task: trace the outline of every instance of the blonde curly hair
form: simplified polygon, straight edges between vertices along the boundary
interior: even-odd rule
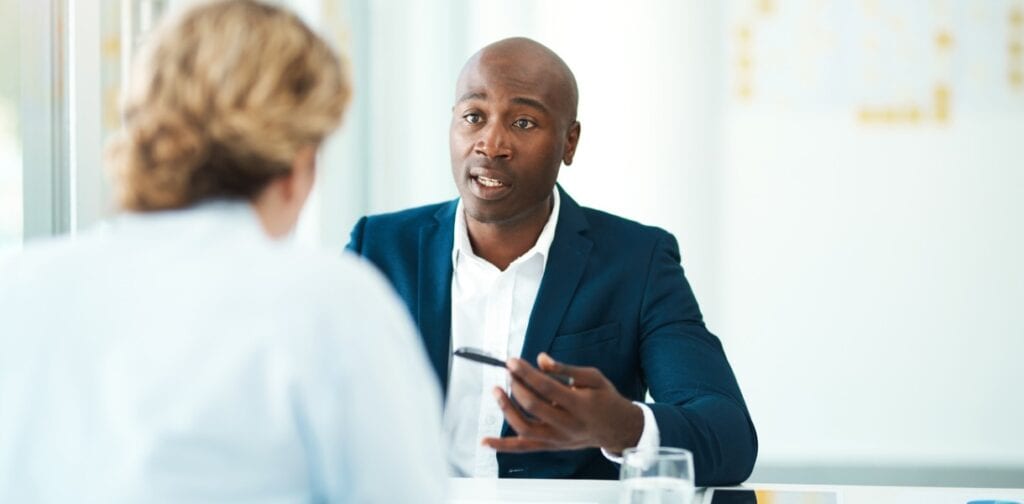
[[[291,12],[253,0],[220,0],[195,6],[160,25],[140,49],[123,101],[123,127],[107,146],[107,165],[115,181],[121,208],[136,211],[152,211],[185,207],[210,198],[254,198],[272,179],[290,173],[293,160],[302,146],[319,144],[339,124],[352,92],[347,68],[327,44]]]

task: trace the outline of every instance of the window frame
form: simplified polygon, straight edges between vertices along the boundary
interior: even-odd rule
[[[20,61],[20,90],[18,116],[20,124],[22,148],[22,185],[23,219],[22,243],[35,238],[69,232],[71,228],[71,186],[69,160],[67,53],[67,0],[52,0],[41,2],[21,0],[19,13]]]

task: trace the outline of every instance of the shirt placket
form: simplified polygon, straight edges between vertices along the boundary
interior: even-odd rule
[[[497,277],[487,297],[486,331],[484,339],[488,352],[504,360],[513,355],[510,347],[512,336],[514,309],[518,276],[524,271],[520,261],[513,264]],[[493,437],[499,437],[504,423],[504,416],[491,394],[494,387],[502,387],[507,393],[511,393],[511,377],[506,370],[490,366],[485,373],[481,393],[481,420],[477,427],[481,433]],[[498,471],[496,451],[485,447],[479,447],[477,453],[477,474],[496,478]]]
[[[483,342],[483,350],[503,360],[507,358],[506,353],[509,326],[508,311],[505,307],[511,302],[508,270],[495,276],[489,290],[486,294]],[[484,370],[480,393],[480,414],[478,418],[477,429],[481,437],[500,437],[503,416],[491,393],[495,386],[505,387],[507,373],[504,369],[488,366]],[[482,446],[478,446],[476,456],[476,475],[481,476],[497,477],[497,463],[495,450]]]

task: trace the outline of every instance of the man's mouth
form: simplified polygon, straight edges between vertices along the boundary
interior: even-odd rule
[[[486,187],[491,187],[491,188],[504,186],[505,185],[502,181],[495,179],[490,178],[483,176],[477,176],[476,179],[480,184]]]
[[[492,201],[501,199],[507,196],[512,190],[512,183],[500,173],[480,167],[475,167],[469,173],[471,181],[469,189],[474,196],[479,199]]]

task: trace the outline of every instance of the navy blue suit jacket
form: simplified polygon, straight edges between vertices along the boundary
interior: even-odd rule
[[[626,398],[643,402],[649,389],[662,445],[687,448],[694,454],[697,485],[731,485],[748,478],[757,454],[757,435],[735,378],[718,339],[706,329],[699,307],[682,270],[676,239],[666,231],[579,206],[561,188],[561,210],[540,288],[529,320],[521,357],[532,363],[543,350],[562,363],[598,367]],[[456,200],[394,213],[362,218],[353,229],[348,249],[372,261],[389,279],[406,304],[421,333],[432,364],[442,386],[446,382],[450,347],[452,259]],[[617,479],[619,467],[605,458],[598,449],[498,455],[499,477]],[[502,435],[510,433],[506,422]]]

